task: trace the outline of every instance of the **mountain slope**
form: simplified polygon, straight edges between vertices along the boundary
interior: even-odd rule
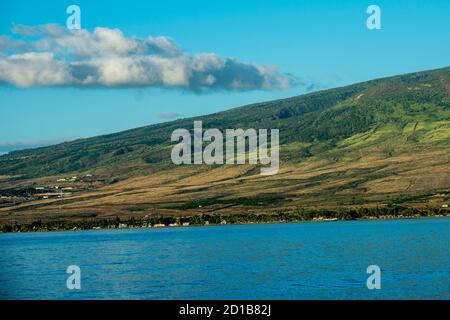
[[[223,130],[227,128],[280,128],[280,144],[296,142],[306,142],[315,145],[335,143],[356,134],[378,129],[390,124],[394,126],[396,135],[417,122],[424,124],[409,137],[415,142],[426,142],[430,139],[437,143],[448,141],[445,129],[450,119],[449,110],[449,78],[450,68],[436,70],[383,79],[281,100],[247,106],[193,119],[186,119],[144,127],[113,134],[70,142],[48,147],[15,152],[0,158],[0,175],[25,175],[31,177],[90,169],[104,165],[117,164],[127,166],[130,161],[142,160],[148,163],[170,161],[170,153],[159,154],[158,150],[170,144],[170,133],[177,128],[192,128],[193,120],[203,120],[204,129],[214,127]],[[430,135],[430,131],[438,130],[442,132]]]
[[[175,213],[191,210],[195,213],[211,210],[232,213],[237,210],[253,210],[251,205],[242,205],[242,198],[259,199],[265,209],[256,206],[255,213],[270,209],[260,197],[269,194],[279,208],[292,208],[321,206],[332,207],[368,204],[375,205],[408,199],[423,203],[448,201],[446,195],[450,187],[449,157],[450,137],[450,67],[421,72],[371,81],[291,98],[246,106],[210,115],[143,127],[114,134],[73,141],[54,146],[14,152],[0,157],[0,193],[15,199],[14,205],[7,201],[0,210],[0,219],[6,213],[30,218],[27,214],[33,212],[34,217],[53,218],[71,214],[73,218],[123,215]],[[262,177],[254,166],[176,166],[171,163],[171,132],[177,128],[192,129],[194,120],[203,120],[203,128],[278,128],[280,132],[281,173],[271,177]],[[75,190],[69,197],[62,199],[42,199],[24,196],[26,188],[35,185],[53,186],[59,177],[87,175],[96,177],[59,184]],[[444,195],[436,201],[436,194]]]

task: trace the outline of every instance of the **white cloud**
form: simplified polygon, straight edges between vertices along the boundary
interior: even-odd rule
[[[0,59],[0,81],[11,83],[21,87],[42,86],[48,86],[63,85],[71,81],[72,78],[67,65],[61,61],[55,60],[52,53],[44,52],[45,53],[28,52],[30,53],[17,54],[11,55],[5,58]]]
[[[157,114],[158,117],[167,120],[171,120],[176,119],[182,116],[181,115],[181,114],[176,112],[172,112],[168,111],[170,112],[162,112]]]
[[[203,53],[192,56],[181,50],[170,38],[161,36],[144,38],[126,37],[120,29],[96,28],[92,32],[85,30],[69,30],[54,24],[36,26],[15,25],[12,30],[19,39],[0,35],[0,82],[22,87],[51,86],[73,86],[82,87],[86,86],[107,87],[151,87],[182,88],[199,92],[210,90],[271,90],[287,88],[293,83],[293,77],[278,73],[277,68],[241,62],[232,58],[223,58],[214,53]]]

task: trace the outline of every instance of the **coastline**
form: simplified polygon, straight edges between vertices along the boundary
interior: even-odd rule
[[[160,229],[183,228],[191,227],[212,226],[241,225],[264,224],[302,223],[303,222],[326,222],[349,221],[391,220],[417,219],[426,218],[445,218],[449,217],[450,210],[439,210],[439,214],[431,214],[425,215],[421,214],[407,215],[403,214],[393,215],[365,216],[349,219],[332,217],[334,218],[327,218],[320,216],[313,217],[312,219],[298,219],[282,220],[260,221],[239,221],[230,223],[228,222],[223,223],[224,219],[219,223],[209,223],[185,224],[171,223],[173,224],[156,224],[152,225],[142,222],[128,225],[124,223],[114,224],[109,224],[103,227],[101,226],[86,227],[83,223],[95,224],[95,222],[89,221],[73,222],[70,224],[59,225],[59,227],[43,226],[40,228],[34,226],[30,228],[33,224],[27,225],[23,231],[21,226],[13,225],[0,225],[0,234],[17,233],[52,232],[75,231],[95,231],[121,229]],[[12,229],[5,232],[4,228],[10,228]],[[78,227],[76,226],[70,227],[75,224],[81,225]]]

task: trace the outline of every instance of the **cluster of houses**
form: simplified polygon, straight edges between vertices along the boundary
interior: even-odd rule
[[[190,225],[190,223],[188,222],[183,222],[181,225],[177,223],[173,223],[166,225],[161,223],[152,225],[151,223],[145,224],[141,227],[147,228],[151,228],[151,227],[155,228],[172,227],[177,227],[181,226],[186,227]],[[125,223],[119,223],[118,228],[120,229],[124,229],[129,228],[127,224]],[[226,220],[222,220],[219,224],[223,225],[227,224]],[[205,225],[209,225],[209,222],[207,221],[206,220]]]
[[[39,197],[43,199],[56,198],[54,197],[62,198],[71,195],[76,188],[69,186],[62,186],[56,185],[52,187],[46,187],[40,186],[34,188],[36,192],[33,196]],[[77,176],[70,177],[60,178],[55,181],[58,183],[72,183],[78,181],[80,178]],[[81,178],[90,178],[94,176],[90,174],[87,174]]]
[[[34,196],[39,197],[43,199],[55,198],[56,197],[61,198],[65,196],[67,196],[71,194],[72,193],[67,191],[74,189],[72,187],[60,188],[56,185],[53,190],[43,187],[35,187],[35,190],[38,192],[40,191],[40,193],[36,193]]]
[[[80,178],[77,176],[74,176],[70,177],[62,178],[55,180],[58,182],[74,182],[78,180]],[[82,177],[86,178],[91,178],[94,176],[91,174],[87,174]]]

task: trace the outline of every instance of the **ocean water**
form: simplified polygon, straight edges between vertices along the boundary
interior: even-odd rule
[[[64,232],[0,234],[0,299],[450,299],[450,218],[422,219],[337,222],[318,222],[254,225],[235,225],[153,229],[104,230]],[[69,265],[78,265],[81,270],[81,290],[69,290],[66,285],[67,276],[66,270]],[[381,290],[369,290],[366,285],[368,275],[365,271],[369,265],[378,265],[381,269]]]

